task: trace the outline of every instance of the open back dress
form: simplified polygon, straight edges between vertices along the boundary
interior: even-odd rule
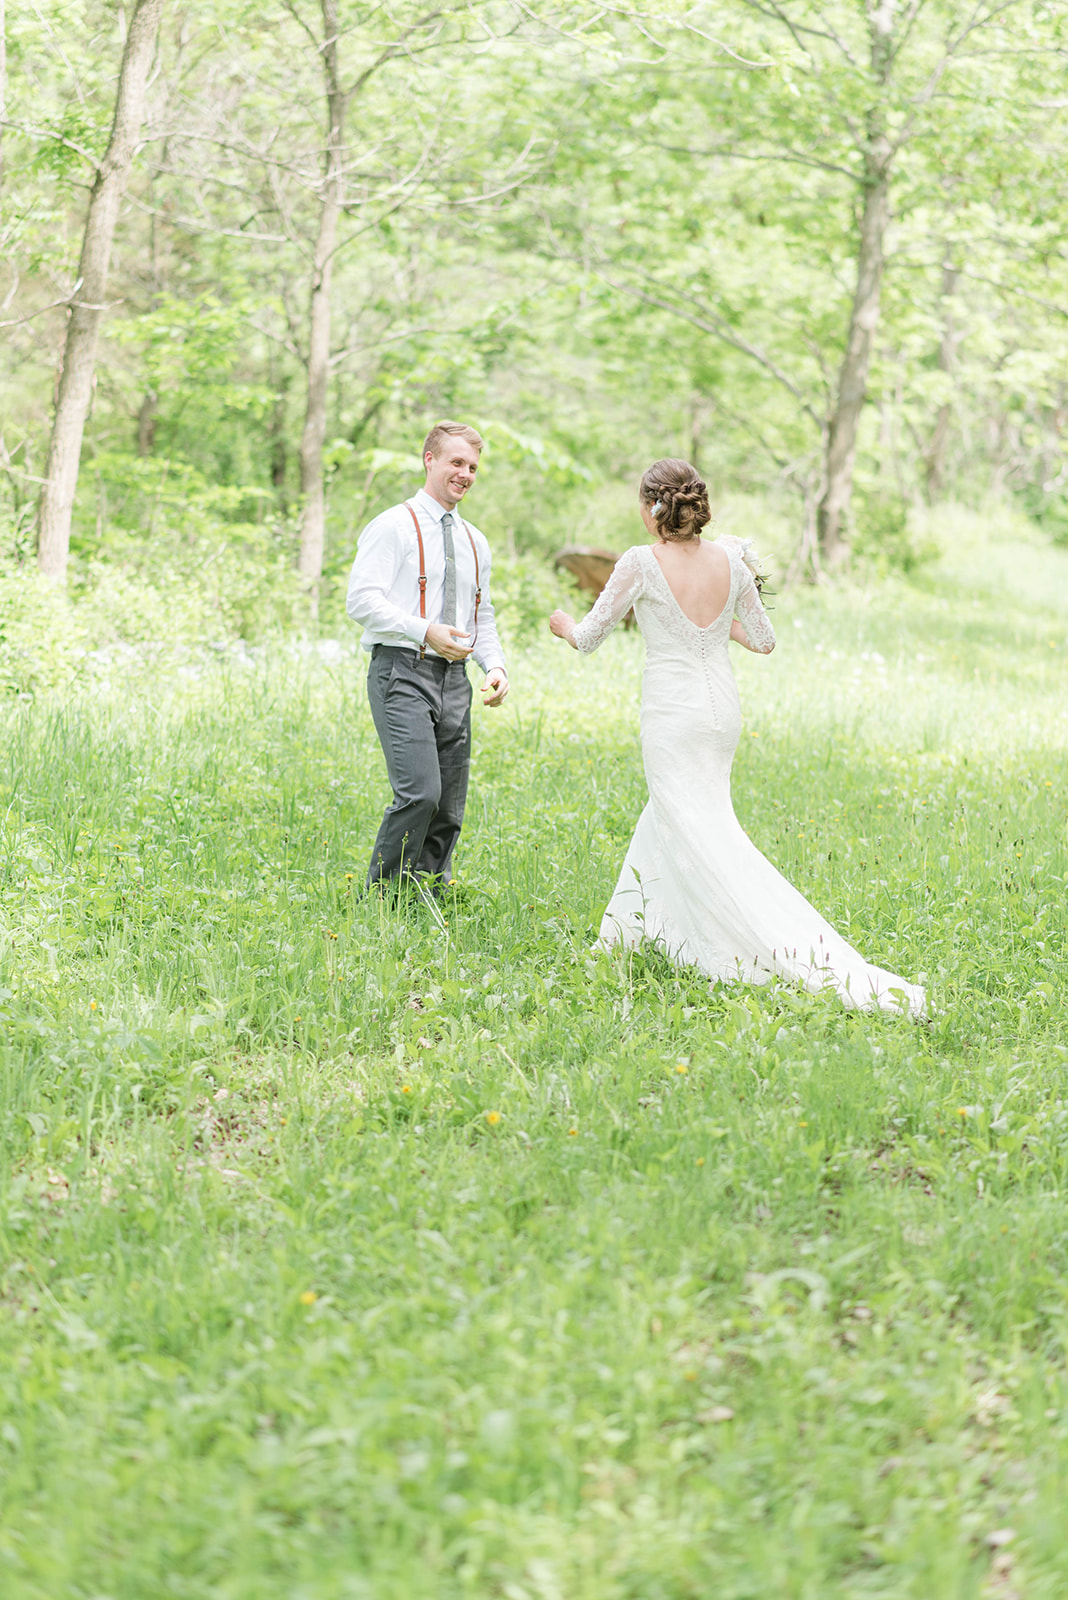
[[[801,984],[809,991],[832,990],[848,1007],[879,1008],[922,1018],[928,1013],[924,989],[865,961],[751,843],[735,816],[730,791],[731,766],[741,732],[741,703],[728,652],[731,622],[737,616],[755,649],[766,652],[774,646],[774,633],[738,540],[726,536],[717,541],[730,561],[730,591],[722,613],[707,627],[699,627],[681,610],[651,546],[633,546],[621,556],[592,610],[574,629],[574,642],[581,653],[593,652],[632,606],[647,649],[641,708],[641,744],[650,800],[641,814],[599,934],[602,944],[653,942],[679,964],[694,965],[715,980],[763,983],[777,977]]]

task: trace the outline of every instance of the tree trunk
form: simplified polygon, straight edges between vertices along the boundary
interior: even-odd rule
[[[302,502],[298,570],[307,587],[313,612],[317,611],[318,589],[322,571],[325,536],[325,502],[322,458],[326,427],[330,347],[332,262],[343,199],[343,127],[344,105],[339,76],[337,0],[321,0],[324,29],[323,65],[326,83],[328,130],[318,231],[314,256],[310,304],[307,403],[299,454]]]
[[[822,575],[818,534],[818,508],[822,498],[822,471],[819,478],[815,483],[811,474],[802,481],[803,499],[803,519],[801,539],[786,570],[784,580],[787,588],[800,581],[817,582]],[[825,466],[825,448],[821,458],[821,466]]]
[[[158,396],[155,390],[146,390],[139,409],[137,421],[137,455],[142,458],[150,456],[153,450],[157,424]]]
[[[845,353],[840,374],[834,411],[829,421],[825,458],[825,485],[818,509],[818,537],[823,560],[830,569],[842,564],[848,554],[847,529],[859,418],[864,403],[873,342],[878,324],[881,286],[885,254],[885,238],[889,220],[889,189],[892,148],[886,132],[883,94],[889,82],[894,61],[892,48],[895,0],[879,0],[868,12],[871,72],[876,96],[868,112],[864,161],[864,198],[857,263],[857,281]]]
[[[3,143],[4,125],[6,117],[6,39],[5,0],[0,0],[0,189],[2,189],[3,177]]]
[[[108,147],[91,190],[74,299],[71,303],[56,408],[38,517],[38,564],[42,572],[60,582],[66,581],[72,511],[77,482],[83,433],[91,399],[99,325],[103,314],[112,242],[119,209],[143,119],[147,81],[156,45],[164,0],[138,0],[129,24],[120,70],[113,122]]]
[[[869,172],[861,224],[856,287],[845,354],[839,379],[835,409],[829,424],[826,451],[825,488],[818,510],[819,544],[824,564],[831,569],[842,564],[848,553],[847,520],[851,497],[858,422],[864,402],[873,341],[878,323],[885,239],[889,218],[889,173],[887,167],[874,164]]]
[[[945,462],[951,416],[951,405],[946,400],[939,408],[927,454],[925,478],[928,502],[935,502],[944,491]],[[959,277],[959,269],[945,263],[942,273],[941,299],[944,307],[943,330],[938,356],[938,370],[948,375],[954,371],[956,363],[956,328],[954,323],[951,300]]]
[[[286,434],[286,415],[289,375],[284,373],[277,383],[271,383],[276,393],[268,428],[270,480],[277,496],[279,509],[283,516],[287,515],[288,507],[286,488],[288,458]]]

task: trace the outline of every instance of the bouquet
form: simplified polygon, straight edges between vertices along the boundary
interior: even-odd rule
[[[752,574],[759,594],[762,599],[769,576],[764,559],[757,554],[753,540],[741,538],[735,535],[721,535],[722,540],[733,544],[739,552],[743,561]]]

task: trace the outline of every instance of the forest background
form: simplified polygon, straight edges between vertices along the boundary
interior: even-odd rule
[[[1064,1521],[1068,1451],[1068,1005],[1066,315],[1065,7],[982,0],[725,0],[722,5],[410,4],[0,0],[0,954],[0,1588],[6,1599],[351,1600],[1058,1600],[1068,1592]],[[718,522],[775,553],[775,654],[735,659],[746,724],[731,782],[752,840],[866,957],[928,986],[933,1016],[920,1027],[782,987],[717,989],[653,951],[596,951],[596,931],[646,795],[637,730],[642,644],[621,630],[590,660],[546,635],[560,544],[631,544],[638,472],[665,451],[692,455],[712,486]],[[418,441],[441,414],[474,420],[488,439],[469,514],[489,535],[514,691],[502,711],[473,716],[474,774],[455,900],[399,911],[358,891],[388,789],[342,604],[360,524],[419,483]]]
[[[740,0],[687,7],[475,0],[467,5],[294,4],[28,3],[2,11],[0,509],[5,681],[24,692],[62,677],[79,651],[114,639],[253,637],[282,624],[336,631],[358,527],[418,481],[417,441],[441,414],[476,420],[490,444],[472,512],[498,550],[498,588],[522,627],[547,601],[545,556],[569,541],[625,548],[635,476],[657,454],[688,455],[714,486],[722,522],[769,544],[790,577],[859,562],[876,574],[919,565],[932,550],[924,504],[1010,502],[1058,540],[1068,539],[1068,489],[1061,444],[1067,411],[1065,7],[1047,4]]]

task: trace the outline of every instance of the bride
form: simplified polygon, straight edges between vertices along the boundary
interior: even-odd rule
[[[798,982],[810,991],[832,990],[849,1007],[903,1012],[921,1020],[928,1014],[924,990],[866,962],[776,870],[752,844],[736,819],[730,795],[730,769],[741,731],[740,701],[727,650],[730,639],[755,653],[770,654],[776,641],[741,541],[728,535],[706,542],[700,532],[711,516],[706,487],[693,467],[678,459],[656,461],[642,477],[639,494],[640,517],[657,544],[631,547],[619,558],[606,587],[587,616],[579,623],[559,609],[549,618],[551,631],[585,654],[595,650],[632,606],[646,644],[640,738],[649,793],[600,929],[601,943],[631,946],[650,939],[679,964],[693,964],[714,979],[762,983],[776,977]]]

